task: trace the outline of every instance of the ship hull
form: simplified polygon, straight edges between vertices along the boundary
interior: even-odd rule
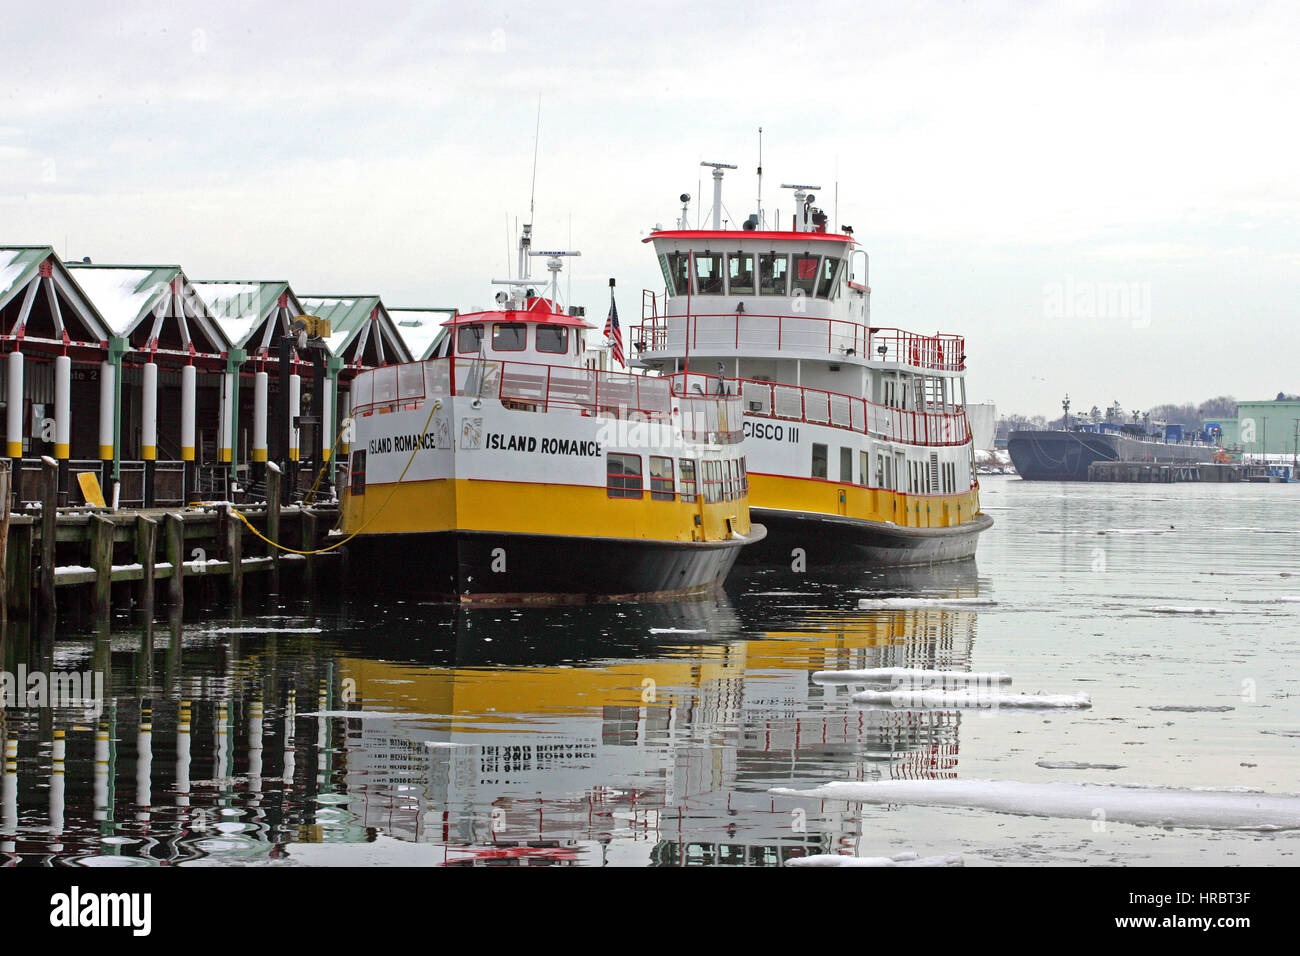
[[[1089,466],[1095,462],[1126,461],[1160,463],[1208,463],[1213,461],[1216,449],[1206,445],[1184,445],[1143,440],[1123,435],[1082,432],[1033,430],[1012,432],[1008,440],[1008,451],[1020,477],[1027,480],[1087,481]]]
[[[366,590],[461,604],[567,604],[678,597],[718,590],[744,547],[762,540],[766,532],[761,525],[752,525],[749,535],[724,541],[693,542],[471,531],[449,531],[361,536],[348,544],[350,575]]]
[[[968,559],[975,555],[979,534],[993,525],[992,518],[983,514],[961,524],[939,528],[911,528],[883,522],[826,514],[751,507],[751,515],[767,529],[767,537],[754,547],[745,550],[743,563],[786,564],[802,561],[806,567],[833,567],[851,565],[882,568],[921,566]]]

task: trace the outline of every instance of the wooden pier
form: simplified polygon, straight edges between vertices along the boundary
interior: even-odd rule
[[[41,506],[35,511],[0,515],[0,587],[5,620],[58,619],[87,616],[106,622],[114,611],[134,608],[151,617],[160,595],[175,611],[183,607],[187,590],[209,600],[220,597],[238,611],[245,600],[245,576],[252,577],[261,593],[278,593],[282,572],[293,576],[297,584],[311,590],[323,569],[342,562],[342,549],[310,555],[282,551],[253,534],[241,515],[262,535],[297,552],[312,552],[327,547],[339,514],[336,505],[280,505],[278,472],[270,471],[266,502],[233,505],[226,503],[169,509],[58,508],[58,465],[49,461],[42,471]],[[10,470],[0,460],[0,502],[6,501]]]
[[[1109,461],[1089,464],[1088,481],[1100,482],[1151,483],[1202,482],[1223,483],[1251,481],[1267,473],[1264,465],[1233,462],[1221,463],[1176,463]]]

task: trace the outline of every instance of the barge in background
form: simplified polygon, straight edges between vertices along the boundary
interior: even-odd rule
[[[1038,429],[1012,431],[1008,439],[1008,451],[1020,477],[1029,480],[1088,481],[1089,466],[1096,462],[1124,462],[1178,465],[1209,464],[1222,459],[1222,449],[1206,440],[1208,436],[1202,433],[1187,434],[1181,425],[1158,425],[1149,427],[1139,424],[1080,423],[1063,430]]]

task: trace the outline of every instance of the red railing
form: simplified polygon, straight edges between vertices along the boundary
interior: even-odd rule
[[[659,352],[673,347],[709,353],[712,348],[739,351],[743,347],[751,349],[770,349],[820,353],[840,358],[853,356],[877,361],[894,362],[934,371],[964,371],[964,337],[950,334],[923,335],[901,329],[870,327],[852,321],[809,316],[747,312],[725,313],[703,313],[672,317],[677,327],[669,331],[670,316],[658,314],[656,296],[644,291],[642,324],[632,327],[632,342],[640,351]]]
[[[514,410],[570,412],[588,416],[667,424],[675,412],[680,413],[683,434],[691,440],[737,443],[741,440],[742,402],[735,381],[728,381],[724,392],[717,377],[702,375],[659,377],[512,361],[479,360],[457,357],[455,369],[456,395],[496,399]],[[352,415],[363,416],[418,406],[428,396],[449,395],[451,359],[445,358],[379,368],[359,374],[353,382]]]
[[[969,424],[963,408],[953,412],[932,412],[905,410],[819,389],[743,379],[740,388],[747,415],[843,428],[875,437],[910,444],[935,446],[964,444],[970,440]]]

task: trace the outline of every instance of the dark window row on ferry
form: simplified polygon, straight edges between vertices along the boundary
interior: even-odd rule
[[[669,253],[660,255],[660,262],[669,295],[720,295],[743,296],[753,295],[788,296],[796,295],[826,299],[835,298],[844,259],[837,256],[773,253],[766,254],[705,252],[692,255],[688,253]]]
[[[886,490],[903,490],[916,494],[946,493],[958,493],[958,464],[954,462],[939,463],[937,454],[931,454],[928,461],[907,461],[902,454],[880,451],[876,453],[875,487]],[[870,456],[867,451],[859,451],[857,477],[855,481],[853,448],[839,447],[838,481],[847,484],[859,484],[869,488]],[[813,442],[811,453],[811,478],[830,480],[829,465],[830,459],[828,445]],[[899,487],[898,480],[906,467],[906,487]]]
[[[570,328],[562,325],[512,322],[491,323],[490,350],[497,352],[522,352],[528,349],[528,328],[534,328],[534,347],[537,352],[560,355],[569,354],[571,338],[573,354],[580,354],[582,346],[582,336],[570,336]],[[485,350],[485,324],[461,325],[457,330],[457,353],[476,355]]]
[[[648,455],[647,471],[643,473],[642,455],[609,453],[607,457],[607,493],[610,498],[642,499],[645,488],[643,477],[648,477],[651,500],[672,501],[679,495],[683,502],[694,503],[701,492],[705,503],[739,500],[748,494],[748,477],[745,458],[720,461],[681,459],[676,462],[676,487],[674,473],[674,458],[667,456]]]

